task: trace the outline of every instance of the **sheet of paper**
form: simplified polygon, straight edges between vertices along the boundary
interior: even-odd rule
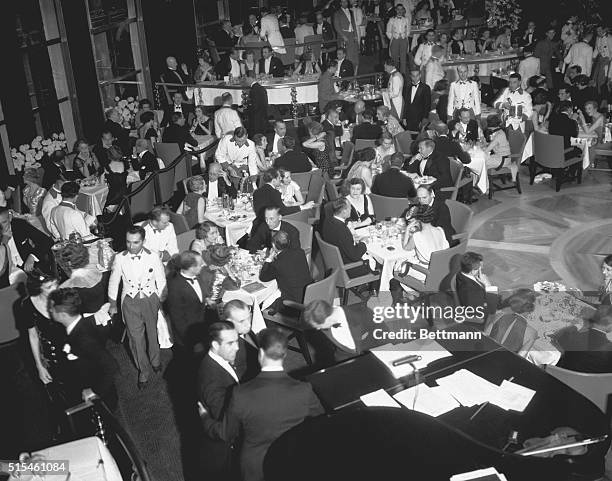
[[[401,406],[383,389],[379,389],[379,390],[360,396],[361,401],[368,407],[391,407],[400,408]]]
[[[425,384],[420,384],[396,394],[394,398],[408,409],[413,410],[436,417],[460,406],[457,401],[440,387],[435,387],[431,388]]]
[[[413,367],[409,364],[403,364],[399,366],[392,366],[393,361],[397,360],[410,355],[417,355],[421,356],[421,360],[413,362],[414,366],[418,369],[422,369],[428,366],[432,362],[439,359],[453,356],[436,341],[428,340],[426,341],[415,341],[407,343],[393,345],[387,344],[374,349],[371,351],[391,372],[397,379],[408,375],[413,372]]]
[[[506,477],[498,472],[493,466],[489,468],[481,469],[467,473],[455,475],[450,478],[450,481],[506,481]]]
[[[526,408],[537,391],[535,391],[507,380],[504,380],[497,390],[496,396],[490,400],[491,403],[507,410],[514,410],[522,413]]]
[[[453,397],[461,404],[468,407],[480,404],[497,398],[497,394],[498,386],[465,369],[462,369],[450,375],[436,380],[437,384]]]

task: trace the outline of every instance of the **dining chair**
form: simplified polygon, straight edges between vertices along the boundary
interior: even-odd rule
[[[341,182],[350,168],[352,164],[355,150],[355,144],[349,141],[343,143],[342,159],[339,165],[334,167],[334,172],[339,173],[341,177],[335,182]]]
[[[586,373],[576,372],[552,365],[547,365],[544,370],[549,374],[565,384],[588,399],[600,409],[604,413],[608,413],[608,409],[610,398],[612,394],[612,373]]]
[[[184,215],[180,214],[170,211],[170,221],[173,225],[176,236],[190,230],[187,220]]]
[[[411,155],[411,147],[414,141],[414,137],[413,136],[414,132],[410,131],[404,131],[399,133],[394,136],[394,140],[397,151],[406,155]]]
[[[299,234],[300,244],[303,251],[304,249],[309,266],[311,266],[312,247],[313,235],[313,227],[307,223],[289,219],[285,218],[283,219],[292,225],[298,230]]]
[[[355,139],[354,149],[357,153],[358,152],[369,147],[374,148],[376,147],[376,142],[378,141],[371,139]]]
[[[381,221],[396,217],[401,217],[405,210],[408,208],[409,202],[407,198],[400,198],[388,197],[375,194],[369,194],[377,221]]]
[[[145,179],[144,181],[138,181],[132,184],[131,185],[131,192],[138,192],[129,197],[130,205],[130,214],[133,222],[139,217],[147,216],[155,204],[155,189],[154,180]],[[145,182],[146,186],[142,187]]]
[[[182,154],[181,153],[178,143],[168,143],[156,142],[154,145],[155,152],[157,156],[161,159],[166,167],[167,167]]]
[[[468,238],[468,232],[474,213],[470,207],[458,201],[448,199],[445,202],[449,210],[452,226],[456,233],[452,238],[455,240],[466,239]]]
[[[533,145],[534,155],[529,164],[530,174],[530,185],[533,185],[535,176],[539,173],[550,171],[555,182],[555,191],[559,192],[562,184],[569,181],[576,179],[578,184],[582,184],[582,166],[577,164],[582,164],[582,157],[578,156],[565,160],[565,154],[573,151],[574,147],[564,148],[564,140],[562,136],[552,135],[536,131],[532,134],[534,137]],[[568,175],[571,166],[577,166],[572,169],[576,170],[575,175]]]
[[[177,233],[177,241],[178,249],[180,253],[187,251],[190,248],[191,244],[196,237],[196,232],[194,228],[190,230],[181,232],[182,233]],[[176,225],[175,228],[176,230]]]
[[[158,172],[154,180],[155,185],[156,189],[156,204],[163,204],[169,201],[173,197],[175,189],[175,181],[174,168],[167,171],[162,171]]]
[[[489,180],[489,189],[488,198],[492,199],[495,191],[501,191],[516,188],[517,192],[521,195],[520,177],[519,172],[520,164],[525,146],[527,141],[527,136],[519,129],[508,129],[508,140],[510,147],[511,154],[503,157],[499,165],[495,168],[488,169],[487,173]],[[505,186],[501,186],[493,181],[499,178],[503,178],[512,175],[513,169],[516,173],[515,183],[510,183]]]
[[[313,364],[309,346],[304,333],[311,329],[301,317],[306,305],[315,300],[325,300],[332,305],[336,294],[336,289],[338,270],[333,270],[327,277],[319,281],[306,286],[304,294],[303,303],[298,303],[287,300],[283,300],[283,305],[294,310],[298,313],[297,317],[266,309],[262,311],[264,319],[267,323],[273,323],[284,329],[289,331],[289,341],[295,337],[298,347],[289,346],[289,349],[302,354],[306,362],[309,366]]]
[[[303,197],[307,195],[310,183],[311,178],[313,174],[313,170],[309,172],[297,173],[291,173],[291,179],[298,184],[303,195]]]
[[[464,165],[461,161],[453,157],[448,157],[449,161],[450,170],[451,178],[453,182],[453,187],[445,187],[439,188],[440,192],[451,192],[450,200],[457,200],[459,190],[464,186],[473,182],[473,177],[463,177]]]
[[[349,291],[366,284],[376,281],[380,279],[380,274],[375,274],[371,272],[360,276],[351,278],[348,273],[348,270],[359,267],[364,265],[363,261],[360,261],[344,264],[340,251],[337,246],[331,244],[323,241],[319,233],[315,231],[315,237],[322,256],[324,265],[327,270],[337,270],[338,274],[335,285],[343,290],[342,302],[343,306],[347,304]]]

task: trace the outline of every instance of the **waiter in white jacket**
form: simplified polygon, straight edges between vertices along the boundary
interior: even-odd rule
[[[515,130],[520,128],[523,133],[525,132],[525,121],[529,120],[533,112],[531,95],[525,91],[520,87],[521,83],[521,75],[514,73],[509,76],[509,85],[500,95],[494,103],[494,107],[503,111],[503,116],[507,127],[511,127]]]
[[[395,61],[391,58],[386,58],[384,66],[385,70],[389,75],[389,79],[387,93],[390,105],[387,105],[392,111],[398,120],[402,120],[404,101],[402,92],[403,92],[404,79],[402,74],[396,69]]]
[[[480,117],[481,113],[481,100],[479,88],[477,83],[468,79],[468,70],[466,65],[459,65],[457,68],[459,79],[451,84],[449,90],[449,94],[447,110],[447,114],[449,119],[458,117],[458,113],[461,108],[469,109],[471,118]]]

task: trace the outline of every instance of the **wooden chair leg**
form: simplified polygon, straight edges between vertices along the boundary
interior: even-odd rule
[[[517,171],[515,183],[517,191],[519,194],[523,194],[522,193],[520,182],[520,176],[518,172]]]
[[[534,184],[535,172],[536,168],[534,159],[530,159],[528,167],[529,167],[530,179],[530,185],[532,185]]]
[[[343,290],[342,299],[342,306],[347,305],[348,300],[349,290],[348,288],[344,288]]]
[[[493,182],[494,179],[490,176],[488,178],[489,187],[488,198],[490,201],[493,197],[493,190],[494,192],[493,185],[494,185]]]
[[[564,176],[563,170],[559,169],[553,169],[553,175],[552,173],[553,178],[556,182],[555,183],[555,188],[556,192],[560,192],[561,186],[563,182],[563,174]]]
[[[298,343],[301,352],[306,362],[309,366],[312,366],[313,362],[310,353],[309,349],[308,344],[302,333],[298,333],[296,332],[295,338]]]
[[[583,171],[582,164],[578,164],[577,177],[577,183],[580,184],[582,183],[582,179]]]

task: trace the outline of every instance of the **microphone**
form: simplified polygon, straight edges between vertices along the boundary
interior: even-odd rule
[[[417,355],[410,355],[397,359],[392,362],[392,366],[395,367],[405,364],[411,364],[422,359],[421,356]]]

